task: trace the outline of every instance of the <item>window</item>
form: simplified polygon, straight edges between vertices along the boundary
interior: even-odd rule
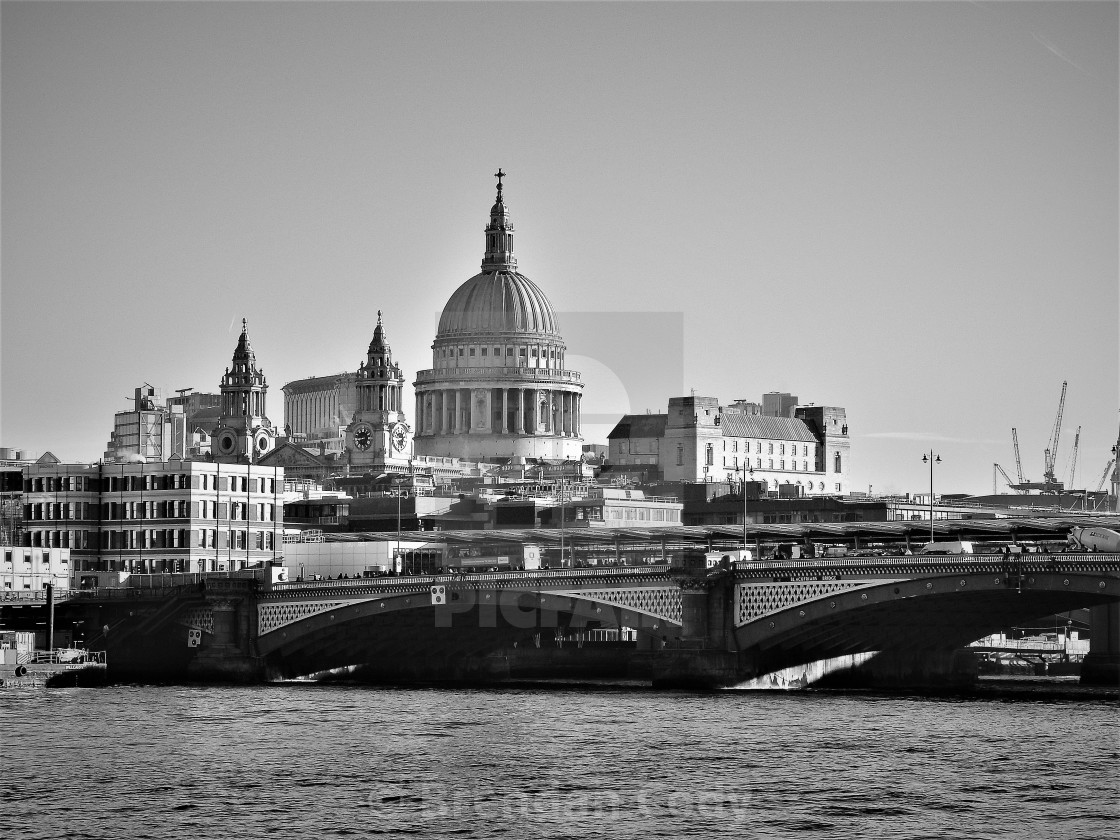
[[[785,470],[785,463],[786,465],[785,459],[781,459],[780,462],[780,469]]]
[[[513,348],[511,347],[507,347],[506,350],[506,356],[509,357],[513,355]]]
[[[773,459],[769,459],[768,462],[768,467],[769,469],[773,469],[774,462]]]
[[[461,357],[464,355],[464,348],[460,347],[458,349],[458,356]]]
[[[838,473],[842,472],[842,466],[841,455],[838,451],[834,456],[834,472]]]
[[[482,349],[481,347],[481,355],[482,357],[486,357],[488,353],[488,349],[487,347],[483,347]]]
[[[475,349],[476,348],[473,347],[469,348],[469,356],[474,358],[475,354]]]
[[[772,442],[768,444],[768,454],[773,455],[774,453],[774,446]]]
[[[782,455],[786,454],[786,446],[784,443],[780,444],[780,454]]]
[[[676,465],[683,465],[683,445],[678,444],[677,449],[677,454]]]
[[[712,444],[706,444],[705,464],[709,466],[714,465],[714,450]]]

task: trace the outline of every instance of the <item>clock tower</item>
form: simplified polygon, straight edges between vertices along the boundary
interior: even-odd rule
[[[273,448],[275,443],[275,430],[266,415],[267,383],[262,369],[257,369],[255,354],[248,339],[246,322],[243,318],[243,328],[233,355],[232,368],[227,368],[220,384],[221,398],[221,415],[213,432],[211,450],[212,460],[228,463],[254,463]]]
[[[399,366],[393,362],[390,347],[386,341],[382,320],[382,312],[378,311],[377,323],[366,357],[356,373],[355,390],[356,406],[352,421],[346,430],[345,439],[348,461],[351,467],[366,469],[375,468],[406,468],[411,454],[411,429],[406,423],[402,408],[404,379]]]

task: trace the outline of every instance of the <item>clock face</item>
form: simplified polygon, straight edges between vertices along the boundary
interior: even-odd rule
[[[220,453],[225,454],[229,454],[233,452],[237,443],[235,434],[226,430],[218,435],[217,442],[217,447]]]
[[[392,442],[395,450],[400,451],[404,449],[407,442],[406,437],[406,431],[403,424],[396,424],[392,431]]]
[[[372,443],[372,431],[369,426],[364,425],[357,428],[354,433],[354,440],[357,447],[362,450],[368,450]]]

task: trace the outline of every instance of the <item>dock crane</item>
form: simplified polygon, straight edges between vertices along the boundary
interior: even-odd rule
[[[1048,485],[1059,485],[1054,470],[1060,435],[1064,406],[1067,390],[1068,381],[1063,381],[1058,409],[1049,445],[1045,451],[1045,460],[1044,482]]]
[[[1079,425],[1075,434],[1075,441],[1071,453],[1069,462],[1071,465],[1069,475],[1069,479],[1068,488],[1073,488],[1075,485],[1075,476],[1077,468],[1077,461],[1079,449],[1079,445],[1081,426]]]
[[[1015,461],[1019,484],[1023,484],[1025,480],[1023,475],[1017,429],[1013,427],[1012,430],[1012,437]]]
[[[993,488],[993,494],[998,494],[995,472],[1002,476],[1009,488],[1014,490],[1018,493],[1022,493],[1022,491],[1017,489],[1016,485],[1004,470],[998,463],[994,463]]]
[[[1112,458],[1106,465],[1098,482],[1095,492],[1100,492],[1112,469],[1116,462],[1116,458]]]

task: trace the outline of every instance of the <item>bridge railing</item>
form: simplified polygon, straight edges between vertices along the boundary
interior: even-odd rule
[[[736,570],[773,572],[784,570],[801,571],[817,569],[896,567],[902,565],[921,568],[932,568],[949,564],[963,564],[995,569],[1007,566],[1043,569],[1049,566],[1059,568],[1065,564],[1090,562],[1111,563],[1120,563],[1120,554],[1092,552],[1064,552],[1060,553],[984,554],[957,554],[895,555],[754,561],[737,561],[734,565]]]
[[[352,589],[366,587],[382,590],[386,588],[403,589],[440,584],[506,581],[543,580],[595,577],[601,578],[628,577],[638,573],[648,576],[652,573],[666,573],[670,567],[663,564],[658,565],[626,567],[607,567],[595,566],[559,569],[496,572],[387,576],[370,578],[330,579],[318,581],[292,581],[272,584],[271,592],[313,591],[343,588]]]
[[[0,591],[0,602],[25,602],[46,603],[47,599],[46,589],[39,590],[6,590]],[[54,589],[54,599],[56,603],[73,597],[73,590]]]

